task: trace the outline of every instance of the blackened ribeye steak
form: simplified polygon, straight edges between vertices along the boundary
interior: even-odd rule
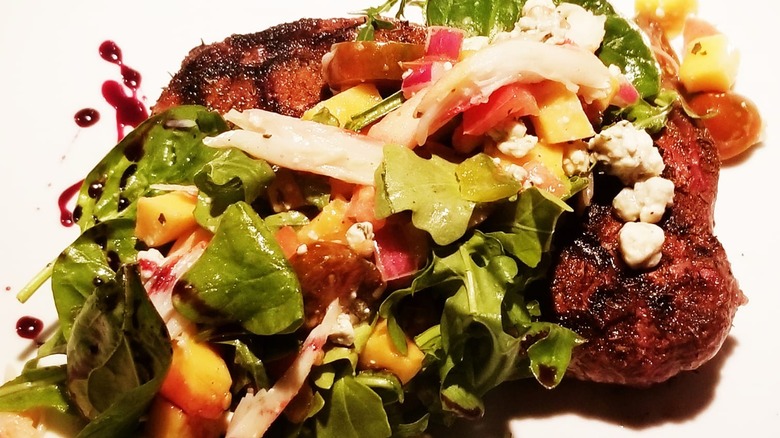
[[[622,223],[613,214],[610,196],[601,196],[561,234],[558,244],[560,249],[553,272],[548,310],[552,319],[580,333],[589,341],[575,349],[570,370],[573,376],[586,380],[644,386],[665,380],[681,371],[696,368],[717,352],[728,333],[735,310],[745,299],[730,271],[730,267],[723,249],[713,233],[713,210],[720,166],[716,151],[706,132],[695,125],[682,111],[676,110],[656,141],[667,165],[664,176],[675,183],[675,202],[661,222],[666,234],[662,261],[657,268],[646,272],[634,271],[624,266],[618,253],[616,237]],[[230,109],[261,108],[297,117],[330,93],[321,73],[321,59],[333,43],[352,40],[363,18],[344,19],[305,19],[281,25],[253,34],[232,36],[221,42],[197,47],[191,51],[155,106],[155,113],[178,104],[200,104],[222,113]],[[377,39],[410,42],[424,42],[424,29],[400,22],[396,30],[377,30]]]
[[[729,332],[736,309],[746,301],[732,273],[724,249],[713,233],[713,208],[716,196],[720,162],[715,148],[706,131],[696,126],[683,110],[675,110],[655,142],[662,154],[666,167],[663,176],[676,183],[674,203],[659,224],[665,232],[661,263],[653,270],[637,271],[625,267],[618,250],[618,233],[622,224],[611,205],[612,190],[602,190],[573,230],[563,233],[562,249],[552,275],[552,312],[556,321],[584,336],[588,342],[575,349],[569,372],[580,379],[639,386],[661,382],[683,371],[697,368],[717,353]],[[596,180],[596,193],[613,183],[606,176]]]
[[[258,33],[233,35],[221,42],[201,45],[191,50],[153,108],[155,114],[173,106],[187,104],[200,104],[223,114],[232,108],[238,110],[258,108],[296,117],[330,94],[322,75],[322,58],[334,43],[354,40],[359,27],[366,21],[363,17],[325,19],[304,19],[275,26]],[[420,43],[425,40],[425,31],[422,27],[404,22],[397,22],[394,29],[378,29],[375,33],[375,40]]]

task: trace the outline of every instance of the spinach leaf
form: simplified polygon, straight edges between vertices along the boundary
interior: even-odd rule
[[[64,339],[69,339],[72,326],[85,301],[93,292],[97,286],[111,281],[122,264],[135,262],[137,252],[137,240],[134,235],[134,221],[129,219],[116,219],[95,225],[83,233],[59,255],[52,268],[52,293]]]
[[[472,36],[492,36],[499,32],[511,30],[518,19],[521,7],[517,0],[482,0],[478,1],[468,0],[428,0],[425,9],[426,20],[428,25],[438,25],[455,27],[463,30]]]
[[[71,409],[65,385],[67,375],[65,365],[60,366],[52,366],[39,368],[25,369],[22,374],[0,386],[0,412],[22,412],[37,408],[51,408],[63,413],[67,412]]]
[[[119,217],[134,217],[136,200],[145,194],[151,184],[159,183],[178,184],[192,184],[193,178],[202,166],[217,154],[217,150],[203,145],[202,140],[205,136],[217,134],[227,129],[227,124],[219,115],[199,106],[179,106],[149,118],[130,133],[103,158],[87,175],[82,185],[74,212],[74,218],[83,231],[100,222]]]
[[[124,265],[117,274],[116,278],[98,287],[86,301],[74,324],[67,348],[67,385],[75,405],[90,422],[80,433],[78,437],[97,436],[129,436],[160,387],[171,363],[172,349],[164,323],[151,302],[143,286],[136,265]]]
[[[266,161],[251,158],[239,149],[220,149],[218,155],[203,166],[193,179],[199,190],[198,201],[194,215],[200,224],[213,232],[217,225],[217,219],[229,205],[239,201],[243,201],[250,204],[266,191],[274,177],[274,171]]]
[[[382,400],[378,394],[352,376],[346,376],[335,381],[332,390],[325,395],[325,407],[315,416],[316,424],[316,436],[323,438],[360,438],[389,437],[391,433],[390,425],[383,407]]]
[[[181,279],[174,288],[173,297],[174,306],[186,317],[197,322],[210,322],[216,324],[239,324],[254,334],[266,335],[293,332],[303,321],[303,306],[299,280],[273,236],[257,213],[245,202],[241,201],[228,206],[223,214],[215,234],[202,256]]]

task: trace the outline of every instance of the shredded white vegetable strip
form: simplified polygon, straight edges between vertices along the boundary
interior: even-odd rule
[[[234,147],[242,150],[252,156],[289,169],[314,173],[328,176],[351,183],[366,185],[374,185],[374,172],[380,165],[383,155],[383,142],[344,129],[315,122],[282,115],[259,109],[251,109],[241,112],[232,109],[223,117],[242,129],[227,131],[214,137],[204,138],[204,145],[221,148]]]
[[[156,250],[142,251],[138,253],[138,258],[142,276],[145,280],[144,286],[153,304],[165,323],[171,339],[175,339],[193,323],[180,315],[175,309],[172,302],[172,292],[176,283],[202,255],[207,245],[207,242],[201,242],[186,250],[164,257]]]
[[[491,93],[501,87],[513,83],[534,83],[546,80],[562,83],[570,90],[579,94],[587,102],[607,97],[611,87],[611,78],[609,70],[593,53],[574,45],[553,45],[535,41],[513,38],[491,44],[457,63],[438,80],[431,85],[415,109],[414,116],[419,119],[414,139],[418,145],[424,144],[430,134],[434,132],[448,121],[447,115],[454,116],[451,112],[455,109],[486,102]]]
[[[255,394],[247,394],[242,398],[237,407],[228,427],[226,438],[257,438],[262,436],[300,390],[314,365],[321,361],[323,354],[322,348],[335,327],[339,316],[342,312],[337,298],[329,305],[322,322],[311,331],[304,342],[301,351],[285,374],[268,390],[261,390]]]

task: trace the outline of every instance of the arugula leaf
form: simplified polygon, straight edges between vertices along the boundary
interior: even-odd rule
[[[463,30],[472,36],[492,36],[499,32],[512,30],[521,10],[521,4],[516,0],[483,0],[479,1],[467,0],[427,0],[425,8],[426,21],[428,25],[438,25],[455,27]]]
[[[59,255],[52,269],[52,289],[54,302],[58,313],[60,325],[64,338],[68,339],[75,319],[87,299],[97,286],[111,281],[122,264],[135,262],[137,254],[137,240],[134,234],[134,221],[129,219],[116,219],[98,224],[83,233]]]
[[[549,192],[532,187],[523,191],[519,195],[517,201],[507,204],[490,219],[487,225],[488,234],[501,242],[507,252],[529,267],[534,268],[540,263],[543,254],[549,251],[558,218],[565,212],[572,211],[571,207]]]
[[[219,152],[202,144],[204,136],[216,135],[228,129],[227,124],[219,115],[199,106],[178,106],[149,118],[130,133],[103,158],[87,175],[82,185],[73,216],[83,231],[100,222],[119,217],[134,217],[136,200],[147,192],[149,186],[156,183],[179,184],[192,184],[193,178],[203,165]]]
[[[416,228],[429,232],[436,243],[442,245],[449,244],[464,235],[476,203],[465,199],[461,195],[461,189],[456,175],[457,165],[435,156],[427,160],[418,156],[408,148],[395,145],[389,145],[384,147],[384,159],[376,173],[376,186],[377,190],[376,211],[378,218],[384,218],[399,212],[409,210],[412,214],[412,221]]]
[[[617,109],[609,111],[605,114],[605,125],[613,123],[623,119],[630,121],[637,129],[643,129],[652,134],[660,131],[665,127],[668,116],[676,103],[681,101],[678,92],[671,90],[664,90],[651,99],[641,99],[636,103],[625,108]]]
[[[172,356],[172,348],[164,323],[151,302],[142,284],[136,265],[125,265],[113,280],[98,287],[85,303],[74,324],[67,348],[67,386],[73,401],[83,415],[92,421],[80,432],[79,437],[100,436],[129,436],[160,387],[170,365]]]
[[[303,305],[299,281],[278,244],[258,214],[246,202],[240,201],[227,207],[223,214],[215,234],[202,256],[178,282],[173,293],[174,306],[186,317],[196,322],[209,322],[215,324],[238,323],[254,334],[266,335],[293,332],[303,321]]]

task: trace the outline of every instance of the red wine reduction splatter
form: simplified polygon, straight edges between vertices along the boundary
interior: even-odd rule
[[[111,80],[105,81],[102,85],[102,94],[107,103],[116,110],[117,141],[121,141],[124,137],[126,127],[134,128],[149,117],[148,110],[138,95],[142,77],[138,71],[124,64],[121,50],[115,42],[106,39],[99,47],[99,54],[103,60],[119,66],[122,79],[122,83]],[[68,209],[68,205],[74,196],[78,193],[83,181],[79,181],[64,190],[58,198],[58,205],[60,213],[60,221],[63,226],[69,227],[74,224],[73,212]],[[100,114],[95,108],[83,108],[74,115],[74,121],[80,127],[89,127],[100,121]]]
[[[119,66],[122,78],[122,84],[116,81],[110,80],[104,82],[102,88],[103,97],[116,111],[116,116],[118,140],[123,139],[126,127],[136,127],[149,116],[148,111],[138,96],[138,92],[141,82],[141,77],[140,73],[124,64],[121,50],[114,41],[106,40],[99,46],[99,54],[106,61]],[[125,89],[129,91],[128,95]]]
[[[19,336],[26,339],[35,339],[39,336],[42,331],[44,327],[43,323],[40,319],[30,316],[23,316],[17,321],[16,326],[16,331]]]

